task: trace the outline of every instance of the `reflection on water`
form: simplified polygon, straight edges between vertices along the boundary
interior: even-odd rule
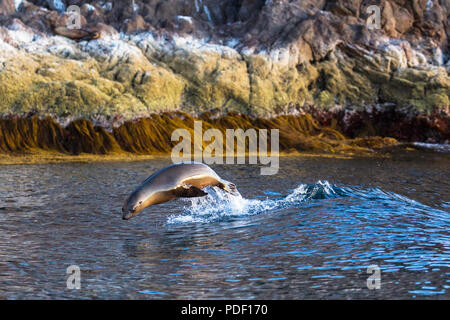
[[[152,172],[168,164],[168,159],[131,163],[64,164],[0,166],[0,298],[93,298],[182,299],[234,298],[283,299],[316,298],[450,298],[450,235],[449,154],[417,153],[385,160],[373,159],[345,160],[313,158],[281,158],[279,175],[259,176],[259,167],[242,165],[213,167],[222,177],[237,184],[242,197],[232,197],[210,187],[206,198],[174,201],[148,209],[130,221],[122,221],[120,209],[126,196]],[[81,289],[76,291],[66,289],[66,267],[79,264],[81,271]],[[367,268],[377,264],[381,270],[381,290],[367,289]]]

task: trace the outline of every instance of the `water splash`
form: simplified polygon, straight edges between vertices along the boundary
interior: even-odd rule
[[[289,208],[300,208],[310,201],[338,198],[350,197],[359,201],[383,203],[386,206],[394,208],[407,206],[410,212],[426,212],[429,216],[436,212],[436,219],[448,221],[450,214],[441,211],[437,211],[414,200],[404,196],[391,192],[384,191],[378,188],[342,187],[331,184],[327,181],[319,181],[315,184],[301,184],[286,196],[278,198],[267,198],[263,200],[257,199],[245,199],[240,194],[234,196],[214,187],[209,187],[205,190],[209,193],[206,197],[187,199],[191,203],[184,207],[182,215],[173,215],[169,216],[167,222],[171,224],[194,223],[207,223],[215,221],[221,221],[235,217],[256,215],[271,211]],[[377,210],[375,210],[371,213],[376,214]],[[391,213],[395,216],[395,210]]]
[[[326,181],[319,181],[315,184],[301,184],[286,196],[277,199],[269,198],[263,200],[255,199],[245,199],[240,194],[234,196],[214,187],[207,187],[208,195],[205,197],[189,199],[190,205],[184,207],[182,215],[172,215],[168,217],[168,224],[187,223],[204,223],[226,219],[232,217],[256,215],[273,210],[277,210],[292,207],[300,207],[303,202],[311,200],[335,198],[348,196],[355,192],[352,189],[333,185]]]
[[[203,223],[220,220],[227,217],[251,215],[260,213],[274,208],[276,201],[270,200],[264,200],[244,199],[238,192],[238,195],[231,195],[216,187],[206,187],[207,196],[199,198],[189,198],[190,206],[184,206],[182,215],[173,215],[168,217],[168,223],[181,223],[192,222]]]

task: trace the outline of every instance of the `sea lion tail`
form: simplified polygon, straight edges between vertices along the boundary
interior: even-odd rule
[[[225,191],[235,196],[236,196],[240,195],[235,184],[231,182],[225,180],[221,180],[220,185],[219,183],[219,188],[220,188]]]

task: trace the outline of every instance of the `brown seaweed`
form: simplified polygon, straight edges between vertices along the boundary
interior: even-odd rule
[[[105,128],[93,125],[91,121],[83,119],[74,120],[64,128],[58,123],[49,117],[40,119],[36,116],[25,118],[0,118],[0,153],[17,153],[47,151],[54,151],[73,155],[84,154],[95,154],[102,155],[123,153],[146,154],[169,154],[177,142],[171,141],[171,136],[173,131],[180,128],[188,130],[193,135],[194,120],[202,120],[203,131],[213,127],[225,134],[226,129],[280,129],[280,151],[295,151],[322,152],[343,154],[370,153],[374,150],[399,143],[395,139],[376,137],[357,138],[353,139],[347,138],[344,134],[329,126],[323,127],[309,114],[301,115],[283,115],[268,119],[262,118],[252,118],[246,115],[231,113],[218,117],[213,117],[210,113],[205,113],[196,118],[188,114],[179,112],[168,113],[154,114],[149,117],[133,121],[128,121],[108,132]],[[203,147],[211,142],[203,141]]]

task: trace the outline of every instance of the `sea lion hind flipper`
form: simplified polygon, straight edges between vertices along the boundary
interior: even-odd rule
[[[173,194],[177,197],[191,198],[194,197],[202,197],[207,195],[209,194],[205,192],[201,189],[191,185],[185,184],[182,185],[177,187],[173,189]]]
[[[225,180],[221,180],[218,186],[218,187],[227,192],[231,194],[236,196],[240,195],[235,184],[231,182]]]

